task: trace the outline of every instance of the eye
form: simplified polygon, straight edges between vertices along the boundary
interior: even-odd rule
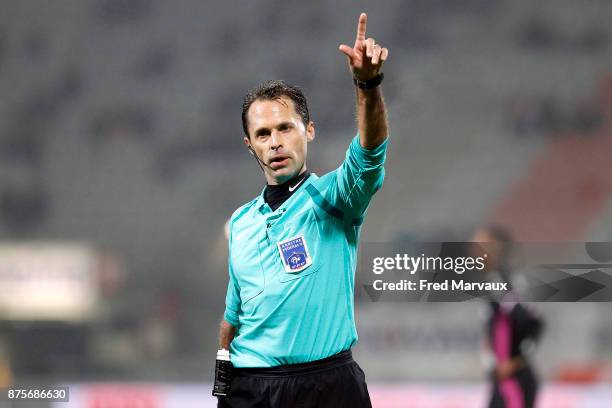
[[[291,126],[287,124],[283,124],[279,126],[279,130],[282,132],[286,132],[290,130],[291,128]]]

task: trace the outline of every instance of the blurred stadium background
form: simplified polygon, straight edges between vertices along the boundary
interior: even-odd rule
[[[261,1],[61,0],[50,2],[26,0],[0,2],[0,386],[28,384],[70,384],[71,402],[56,407],[214,407],[210,392],[217,341],[217,326],[223,310],[227,276],[224,225],[232,210],[259,193],[263,186],[261,173],[242,145],[240,109],[244,92],[265,79],[280,78],[301,86],[307,93],[318,136],[309,153],[309,167],[320,175],[337,167],[354,132],[354,93],[344,58],[336,46],[352,39],[359,11],[369,12],[368,32],[391,50],[384,88],[393,127],[386,182],[370,209],[362,238],[363,242],[467,240],[475,226],[492,221],[508,226],[521,241],[612,241],[612,2],[605,0],[399,0],[376,3],[342,0],[318,2]],[[360,298],[356,307],[360,342],[354,353],[366,373],[375,407],[483,407],[488,393],[480,356],[485,304],[372,303]],[[535,363],[544,382],[539,407],[612,407],[612,307],[605,303],[573,304],[535,304],[548,323]]]

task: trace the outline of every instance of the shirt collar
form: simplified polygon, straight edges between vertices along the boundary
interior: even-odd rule
[[[259,212],[263,214],[266,210],[269,212],[273,212],[269,207],[265,201],[264,196],[266,186],[264,186],[261,191],[255,202],[254,206]],[[305,189],[306,186],[310,184],[319,177],[316,174],[316,173],[312,172],[309,177],[305,180],[299,188],[295,195],[299,194],[301,190]],[[285,207],[286,203],[285,201],[277,210],[278,211]],[[286,200],[289,201],[293,196]]]

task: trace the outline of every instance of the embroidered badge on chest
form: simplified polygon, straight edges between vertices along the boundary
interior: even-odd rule
[[[308,250],[306,242],[303,236],[298,236],[280,242],[277,244],[280,252],[282,262],[286,272],[289,273],[296,273],[302,271],[312,264],[312,259]]]

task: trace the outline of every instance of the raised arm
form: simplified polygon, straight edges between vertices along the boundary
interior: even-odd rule
[[[388,50],[377,44],[373,38],[366,38],[367,14],[361,13],[358,24],[355,43],[353,47],[343,44],[339,46],[339,50],[347,57],[349,68],[356,80],[367,84],[376,80],[381,73],[381,69],[388,56]],[[367,89],[357,88],[357,120],[361,146],[367,149],[373,149],[381,144],[388,137],[388,127],[386,109],[380,85]]]

